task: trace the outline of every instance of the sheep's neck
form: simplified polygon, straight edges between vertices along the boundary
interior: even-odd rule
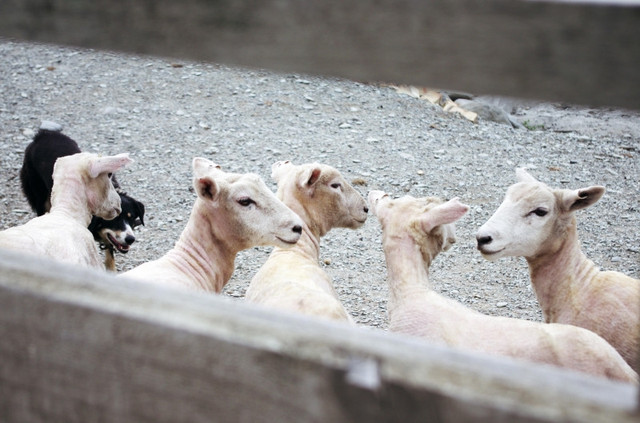
[[[389,311],[391,312],[402,304],[413,299],[423,294],[431,291],[428,269],[430,263],[425,263],[421,248],[409,236],[401,237],[385,237],[383,250],[384,250],[388,274],[388,281],[390,292]]]
[[[564,237],[559,240],[555,248],[550,249],[547,253],[531,258],[527,258],[530,271],[531,282],[547,322],[555,322],[562,321],[565,314],[575,315],[581,312],[580,299],[581,292],[588,289],[591,282],[599,270],[582,252],[577,234],[575,220],[568,228]]]
[[[286,198],[283,199],[283,203],[298,215],[304,223],[303,225],[301,237],[296,244],[287,250],[300,252],[314,260],[318,260],[320,251],[320,239],[327,231],[322,231],[310,214],[298,201]],[[285,250],[281,248],[276,247],[276,249]]]
[[[85,187],[82,181],[78,178],[73,178],[68,176],[55,182],[50,198],[51,206],[50,213],[57,215],[63,215],[68,218],[75,220],[87,227],[91,223],[92,214],[87,203],[88,202],[85,191]]]
[[[204,210],[200,205],[196,204],[187,224],[175,246],[167,255],[167,259],[182,273],[188,278],[195,287],[206,291],[219,293],[230,279],[234,269],[235,258],[239,250],[228,244],[224,236],[218,233],[219,226],[212,220],[211,211]]]
[[[304,223],[301,236],[296,244],[289,248],[275,247],[272,254],[289,254],[292,252],[303,255],[313,262],[317,262],[319,258],[320,240],[319,236],[315,235],[309,227]]]

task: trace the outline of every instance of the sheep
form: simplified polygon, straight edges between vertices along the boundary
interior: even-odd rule
[[[0,232],[0,247],[51,258],[68,263],[105,270],[101,260],[91,232],[87,228],[94,215],[107,220],[115,219],[121,212],[120,197],[111,183],[110,175],[132,161],[127,154],[103,157],[90,153],[79,153],[57,159],[53,171],[53,185],[50,199],[51,207],[49,213],[34,218],[25,224]]]
[[[482,314],[433,291],[429,281],[429,267],[433,259],[442,251],[448,250],[455,241],[454,222],[467,213],[468,207],[455,199],[444,202],[436,198],[417,199],[409,196],[394,200],[382,191],[370,191],[369,203],[373,212],[378,218],[382,227],[383,237],[382,243],[387,266],[390,294],[389,307],[390,331],[421,338],[437,344],[498,356],[506,356],[517,359],[558,366],[620,381],[637,383],[639,377],[611,345],[591,331],[571,325],[550,324]]]
[[[44,121],[31,143],[25,148],[23,164],[19,173],[22,190],[34,212],[39,216],[49,211],[51,190],[53,184],[52,175],[55,162],[59,157],[80,153],[80,148],[75,141],[61,132],[61,126],[53,122]],[[115,251],[126,254],[135,240],[133,229],[139,225],[144,225],[144,204],[131,197],[121,190],[114,173],[110,179],[120,197],[121,207],[121,214],[114,219],[107,221],[94,215],[88,228],[105,253],[105,267],[111,271],[115,271]]]
[[[563,189],[553,189],[538,181],[524,169],[516,169],[518,182],[508,189],[504,201],[489,220],[481,226],[476,235],[478,249],[485,259],[492,260],[507,256],[524,256],[528,263],[531,281],[546,322],[571,324],[589,329],[600,335],[618,350],[622,356],[636,371],[640,371],[640,281],[617,272],[602,272],[583,253],[580,246],[574,212],[592,205],[599,200],[606,190],[599,185],[575,190]]]
[[[118,276],[161,285],[200,291],[220,293],[231,277],[237,253],[254,246],[273,245],[285,248],[291,247],[300,239],[303,221],[281,202],[258,175],[229,173],[222,171],[220,166],[206,159],[197,157],[192,160],[193,184],[197,196],[188,221],[180,237],[171,250],[156,260],[144,263]]]
[[[252,279],[245,295],[247,301],[268,307],[341,321],[353,322],[351,317],[339,300],[331,279],[318,264],[320,244],[320,238],[333,228],[340,227],[354,229],[361,227],[367,219],[368,208],[364,199],[344,178],[339,171],[330,166],[316,163],[294,165],[289,161],[275,163],[272,168],[272,177],[278,184],[277,195],[283,202],[300,216],[304,222],[301,240],[293,247],[289,249],[275,248],[265,263]]]

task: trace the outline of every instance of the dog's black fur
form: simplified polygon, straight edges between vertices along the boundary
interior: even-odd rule
[[[40,217],[50,210],[50,197],[53,184],[52,174],[55,161],[60,157],[71,155],[82,152],[76,142],[61,132],[41,129],[27,147],[25,151],[24,160],[20,173],[22,189],[33,211]],[[130,246],[135,240],[132,230],[139,225],[144,225],[144,205],[122,191],[114,175],[111,176],[112,183],[120,195],[122,212],[119,216],[110,221],[94,216],[88,228],[92,232],[94,239],[100,243],[101,248],[106,250],[105,264],[108,269],[115,270],[114,255],[114,249],[126,254]]]

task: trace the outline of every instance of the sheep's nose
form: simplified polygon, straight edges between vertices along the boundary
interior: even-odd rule
[[[295,225],[292,229],[294,233],[301,234],[302,232],[302,227],[299,225]]]
[[[369,209],[366,205],[363,209],[365,213],[368,213]]]
[[[484,236],[476,236],[477,242],[477,246],[480,247],[491,243],[493,239],[492,238],[490,235],[486,235]]]
[[[133,244],[135,241],[135,236],[131,235],[127,235],[125,238],[125,242],[129,245]]]

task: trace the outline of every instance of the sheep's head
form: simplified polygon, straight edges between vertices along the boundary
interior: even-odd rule
[[[255,246],[266,245],[289,247],[297,242],[301,236],[303,222],[296,214],[281,202],[258,175],[249,173],[245,174],[226,173],[219,166],[202,157],[193,159],[194,187],[200,200],[205,206],[206,217],[221,237],[233,242],[237,251]]]
[[[556,250],[563,239],[569,227],[575,223],[574,212],[590,206],[599,200],[606,190],[600,186],[592,186],[578,190],[552,189],[538,181],[524,169],[517,169],[518,183],[509,187],[504,200],[493,215],[478,231],[476,235],[478,249],[486,259],[493,260],[507,256],[521,256],[527,258],[533,258],[544,252],[550,253]]]
[[[113,156],[101,156],[91,153],[79,153],[73,155],[61,157],[55,161],[53,175],[54,185],[52,191],[52,203],[54,197],[58,197],[62,185],[61,180],[78,181],[83,187],[74,189],[84,189],[84,196],[88,208],[92,215],[108,220],[113,219],[119,215],[121,211],[120,197],[113,186],[111,179],[111,175],[132,161],[126,153]]]
[[[367,218],[368,208],[364,199],[344,178],[339,171],[332,167],[327,165],[316,163],[305,164],[297,166],[288,161],[275,163],[272,168],[272,177],[278,184],[278,197],[295,210],[308,218],[307,225],[322,236],[332,228],[337,227],[356,229],[364,224]]]
[[[373,212],[378,218],[383,229],[384,244],[391,239],[401,242],[404,240],[418,245],[422,254],[425,264],[429,265],[439,252],[448,250],[455,241],[455,229],[454,222],[461,218],[468,210],[468,206],[463,204],[456,198],[444,202],[437,198],[415,198],[408,195],[398,199],[392,199],[385,193],[381,191],[370,191],[369,196],[369,202]]]

